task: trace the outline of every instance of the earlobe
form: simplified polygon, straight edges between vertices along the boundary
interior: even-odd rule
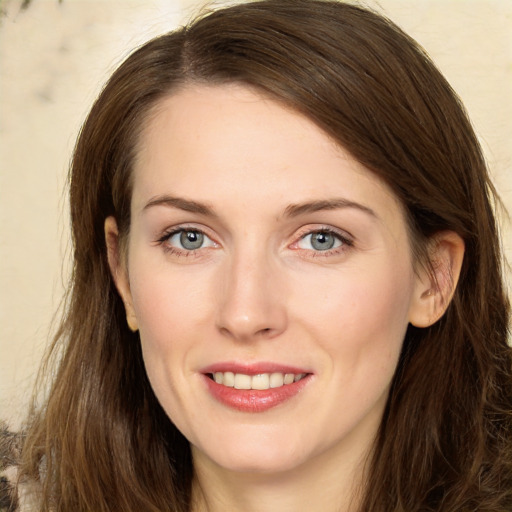
[[[108,264],[117,289],[123,301],[125,308],[127,323],[131,331],[136,332],[138,328],[137,320],[133,306],[127,270],[125,260],[122,255],[120,246],[119,233],[116,220],[112,215],[106,218],[104,226],[107,251]]]
[[[444,231],[436,234],[432,238],[429,250],[429,260],[418,273],[409,314],[409,321],[412,325],[422,328],[431,326],[443,316],[455,292],[461,269],[465,250],[464,242],[459,235],[451,231]]]

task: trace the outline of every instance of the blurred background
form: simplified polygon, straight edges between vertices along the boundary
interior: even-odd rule
[[[0,0],[0,416],[16,429],[27,406],[39,362],[55,328],[59,305],[67,282],[70,255],[66,179],[69,161],[79,128],[102,85],[117,66],[133,49],[152,36],[168,31],[191,18],[208,2],[195,0]],[[484,148],[495,184],[507,208],[512,212],[512,0],[367,0],[358,2],[387,15],[424,46],[465,103]],[[510,222],[503,218],[503,239],[508,260],[512,262],[512,233]],[[229,2],[209,2],[215,5]]]

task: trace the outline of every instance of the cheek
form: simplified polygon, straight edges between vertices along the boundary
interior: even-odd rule
[[[206,337],[204,327],[211,315],[212,300],[207,300],[210,282],[204,275],[202,280],[192,279],[186,270],[170,271],[168,266],[157,266],[146,263],[135,268],[137,261],[132,261],[133,269],[131,276],[131,289],[133,302],[138,322],[144,363],[152,388],[163,407],[177,424],[183,425],[183,412],[189,409],[182,391],[189,388],[191,351]]]
[[[400,351],[408,322],[408,315],[413,289],[413,273],[402,270],[411,267],[405,260],[401,266],[399,259],[395,265],[392,261],[356,268],[344,269],[321,281],[312,281],[301,288],[311,290],[307,295],[297,289],[296,294],[302,293],[296,309],[303,312],[298,314],[314,333],[315,338],[325,345],[333,357],[338,357],[345,361],[357,362],[364,366],[372,364],[382,367],[394,365]],[[314,293],[315,288],[320,293]]]
[[[193,273],[183,270],[170,270],[168,266],[164,265],[160,268],[149,264],[139,266],[139,270],[132,273],[131,286],[133,302],[142,337],[148,339],[162,350],[169,349],[169,339],[178,344],[185,334],[187,339],[205,320],[208,315],[212,302],[208,300],[211,281],[204,273],[199,280]]]
[[[320,374],[325,376],[328,385],[324,405],[326,417],[331,417],[330,407],[335,403],[337,412],[341,408],[344,412],[343,418],[336,415],[330,428],[334,437],[338,431],[349,431],[367,416],[379,421],[399,358],[406,330],[409,304],[412,294],[412,279],[388,269],[383,273],[376,269],[358,272],[354,269],[336,281],[332,279],[329,293],[324,293],[322,302],[309,301],[309,322],[306,327],[327,356],[323,361]]]

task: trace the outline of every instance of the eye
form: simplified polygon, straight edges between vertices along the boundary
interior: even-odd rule
[[[166,242],[167,245],[179,250],[192,251],[206,247],[212,247],[216,245],[209,237],[199,230],[189,229],[180,229],[166,235],[165,236],[162,241]]]
[[[297,248],[318,251],[326,251],[337,248],[345,244],[349,245],[348,241],[344,239],[339,234],[326,230],[320,230],[309,233],[301,238],[297,244]]]

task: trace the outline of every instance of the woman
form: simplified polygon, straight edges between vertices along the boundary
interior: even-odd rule
[[[509,311],[503,284],[497,229],[493,215],[494,193],[476,137],[455,94],[421,49],[388,20],[361,8],[341,3],[306,0],[269,0],[221,9],[142,46],[116,70],[91,111],[78,140],[71,170],[71,208],[75,265],[67,312],[52,351],[60,359],[46,403],[33,415],[24,446],[22,476],[40,482],[39,510],[91,510],[200,511],[204,510],[495,511],[512,510],[512,354],[507,342]]]

